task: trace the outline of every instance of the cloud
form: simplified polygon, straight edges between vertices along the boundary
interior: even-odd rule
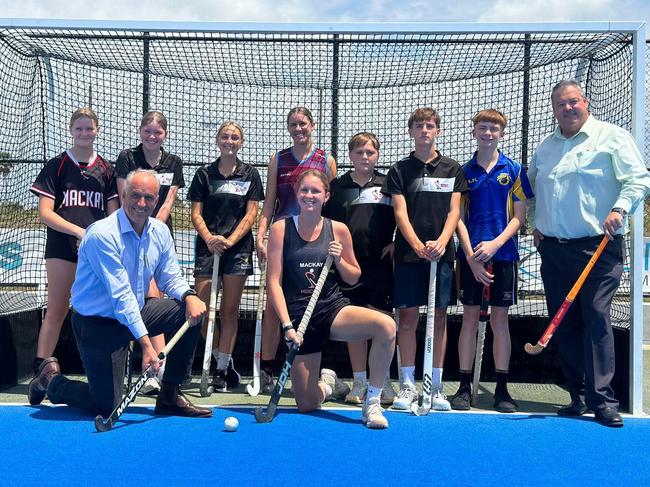
[[[508,0],[497,0],[488,11],[478,16],[478,21],[491,22],[538,22],[543,21],[550,22],[592,20],[610,20],[617,17],[621,9],[621,3],[614,0],[530,0],[519,3]]]

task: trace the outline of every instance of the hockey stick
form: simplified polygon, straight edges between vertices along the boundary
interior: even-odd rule
[[[266,262],[264,262],[262,266],[262,270],[260,278],[260,282],[258,290],[258,297],[256,315],[256,321],[254,345],[253,372],[253,382],[247,385],[246,389],[249,395],[253,397],[258,396],[260,389],[260,371],[261,349],[261,343],[262,323],[264,307],[264,297],[266,270]]]
[[[529,354],[534,355],[540,354],[548,344],[554,333],[562,321],[593,267],[603,251],[608,242],[608,237],[605,235],[596,250],[559,308],[553,317],[550,323],[535,346],[530,343],[526,343],[524,347],[525,351]]]
[[[117,421],[124,411],[134,400],[138,393],[144,385],[148,378],[151,377],[151,364],[144,371],[141,376],[135,384],[123,398],[119,405],[115,408],[106,421],[104,421],[101,415],[96,416],[95,421],[95,427],[98,432],[102,432],[109,431]],[[163,361],[176,344],[190,327],[190,323],[186,321],[167,344],[163,350],[158,355],[159,361]]]
[[[270,422],[272,421],[285,385],[289,377],[293,362],[295,358],[299,348],[295,343],[292,343],[265,412],[262,407],[255,408],[255,417],[258,422]],[[329,273],[333,260],[332,256],[328,255],[317,282],[304,313],[297,330],[297,335],[302,339],[322,289]]]
[[[217,299],[219,284],[219,264],[220,258],[219,254],[215,253],[213,259],[213,266],[211,288],[209,300],[208,317],[208,323],[206,332],[202,372],[201,377],[199,390],[202,397],[207,397],[211,395],[213,391],[213,387],[209,385],[209,381],[210,367],[212,355],[212,344],[214,332]]]
[[[125,368],[125,375],[127,379],[126,387],[124,391],[125,393],[131,389],[133,376],[132,372],[132,358],[134,346],[133,340],[130,340],[127,349]]]
[[[396,358],[398,373],[398,380],[400,387],[403,383],[403,375],[401,365],[401,356],[400,354],[399,343],[396,347]],[[396,335],[400,334],[399,333],[400,319],[400,312],[398,308],[395,308],[395,312],[394,316],[396,327]]]
[[[437,261],[432,261],[430,265],[429,288],[428,293],[427,310],[426,329],[424,349],[423,371],[422,394],[422,401],[420,405],[416,403],[411,403],[411,412],[417,416],[422,416],[426,415],[430,412],[432,405],[432,385],[433,363],[434,331],[434,316],[435,304]]]
[[[480,376],[482,365],[482,361],[484,345],[487,323],[489,320],[490,285],[488,284],[483,286],[482,298],[480,308],[479,321],[475,354],[473,381],[472,380],[471,402],[472,406],[476,402],[480,380]],[[491,259],[486,266],[486,270],[489,274],[493,274],[493,267]]]

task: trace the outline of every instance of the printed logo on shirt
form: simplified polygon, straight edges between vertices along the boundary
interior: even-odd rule
[[[95,191],[78,190],[74,189],[69,189],[64,191],[64,196],[60,207],[86,207],[97,208],[101,210],[104,208],[103,201],[103,194],[99,192]]]
[[[455,178],[443,178],[425,177],[422,181],[422,186],[420,191],[425,192],[453,192],[454,186]]]
[[[351,202],[351,205],[364,204],[382,204],[390,206],[391,205],[391,201],[390,197],[386,196],[381,192],[381,188],[377,186],[378,187],[374,187],[366,188],[362,189],[360,195],[356,199]]]
[[[510,184],[510,177],[508,173],[502,173],[498,175],[496,179],[502,185],[506,186]]]
[[[156,176],[159,182],[160,186],[170,186],[172,185],[173,177],[173,173],[157,173]]]
[[[215,185],[214,193],[231,194],[241,196],[245,196],[248,191],[250,187],[251,183],[250,181],[217,181]]]

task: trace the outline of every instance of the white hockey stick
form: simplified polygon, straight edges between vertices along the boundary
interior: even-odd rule
[[[214,255],[212,277],[208,313],[208,324],[206,334],[202,372],[199,389],[201,397],[207,397],[211,395],[213,391],[213,387],[209,383],[210,367],[212,355],[212,344],[214,332],[217,299],[219,284],[219,267],[220,255],[215,253]]]
[[[266,274],[266,261],[262,265],[262,269],[258,291],[258,295],[256,315],[256,321],[254,345],[253,370],[253,382],[247,385],[246,389],[249,395],[253,397],[258,395],[260,391],[260,371],[261,349],[261,343],[262,323],[264,307],[264,297]]]

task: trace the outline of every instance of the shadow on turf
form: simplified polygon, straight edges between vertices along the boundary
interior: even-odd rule
[[[325,410],[321,409],[308,413],[301,413],[295,408],[277,408],[274,418],[280,415],[307,415],[321,418],[341,423],[352,424],[360,423],[361,419],[350,418],[331,410]],[[219,407],[218,410],[231,411],[232,413],[241,414],[254,415],[254,408],[246,409],[239,408]]]
[[[95,416],[75,408],[67,407],[33,406],[35,410],[29,417],[40,420],[53,421],[88,422],[94,426],[94,422]],[[128,414],[136,414],[147,417],[140,419],[126,419],[120,418],[112,429],[118,429],[124,426],[148,422],[156,417],[152,409],[148,407],[132,406],[128,408]]]

